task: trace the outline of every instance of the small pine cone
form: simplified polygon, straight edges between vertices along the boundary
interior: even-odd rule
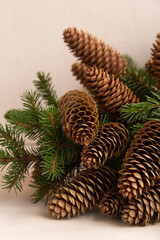
[[[125,126],[119,123],[112,123],[110,122],[103,125],[99,128],[97,136],[92,140],[88,146],[85,146],[82,152],[82,160],[83,164],[90,168],[91,167],[97,168],[104,165],[107,159],[111,159],[113,156],[117,157],[122,153],[120,152],[124,151],[127,146],[127,144],[129,140],[129,133]]]
[[[86,210],[90,210],[98,204],[102,197],[104,193],[105,192],[106,192],[111,188],[115,186],[117,181],[117,177],[115,172],[109,168],[105,167],[97,169],[88,169],[84,171],[78,176],[72,179],[73,180],[64,187],[60,188],[58,193],[54,194],[54,195],[52,200],[49,206],[49,212],[50,212],[52,216],[56,217],[57,219],[66,217],[70,218],[72,216],[76,215],[80,215],[81,211],[83,214]]]
[[[104,214],[110,217],[119,217],[121,215],[121,211],[122,211],[124,205],[126,205],[126,199],[124,199],[120,193],[119,193],[117,188],[114,188],[105,194],[104,195],[100,202],[99,207],[100,210],[102,214]]]
[[[139,224],[144,226],[148,223],[153,223],[160,220],[160,182],[159,182],[153,187],[151,187],[147,193],[143,193],[142,195],[135,199],[130,200],[128,204],[126,205],[122,211],[121,217],[124,222],[128,222],[130,224]]]
[[[127,67],[127,62],[125,58],[123,57],[116,51],[113,48],[101,41],[98,41],[96,37],[94,37],[90,34],[83,31],[78,31],[78,29],[74,27],[75,28],[68,28],[64,31],[63,36],[64,34],[64,41],[69,47],[75,56],[79,58],[82,62],[89,66],[94,66],[94,65],[99,68],[102,68],[110,74],[114,74],[116,78],[117,77],[121,77],[124,74]]]
[[[120,171],[121,177],[119,178],[119,182],[118,186],[120,190],[120,192],[124,197],[128,197],[130,199],[133,197],[137,197],[143,193],[143,192],[147,192],[149,188],[155,184],[155,180],[159,178],[160,174],[160,121],[150,121],[144,124],[142,128],[139,130],[137,135],[135,135],[134,139],[131,143],[130,147],[127,151]]]
[[[156,86],[159,90],[160,88],[160,32],[159,34],[158,32],[157,37],[156,43],[153,43],[152,53],[151,56],[152,54],[150,61],[149,59],[149,64],[146,65],[148,66],[146,66],[149,72],[153,74],[152,75],[156,78]]]
[[[82,145],[87,145],[95,136],[98,130],[99,121],[98,118],[99,117],[98,110],[94,101],[86,92],[84,92],[77,90],[72,90],[68,92],[60,99],[59,106],[59,108],[62,128],[67,138],[72,140],[76,143],[80,143]]]
[[[118,78],[115,79],[114,75],[111,76],[106,72],[102,69],[99,69],[95,67],[89,67],[86,72],[85,75],[85,81],[83,82],[85,87],[89,90],[91,94],[93,94],[95,100],[101,109],[102,108],[109,115],[113,118],[115,119],[120,118],[122,105],[124,105],[128,103],[135,103],[139,102],[139,100],[127,86],[122,83],[124,82],[120,82]]]
[[[82,85],[84,82],[84,75],[87,70],[87,66],[83,63],[79,62],[76,62],[73,64],[72,65],[71,71],[73,72],[73,76],[76,76],[76,79],[81,81],[80,82]]]

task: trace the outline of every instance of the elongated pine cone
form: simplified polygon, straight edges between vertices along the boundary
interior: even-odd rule
[[[88,146],[85,146],[82,152],[82,162],[90,168],[91,167],[97,168],[104,165],[107,159],[111,159],[113,156],[118,157],[121,153],[123,151],[126,149],[128,141],[129,141],[129,133],[125,126],[119,123],[112,123],[110,122],[103,125],[99,128],[97,136],[92,140]]]
[[[127,86],[122,83],[124,82],[120,82],[118,78],[115,79],[114,75],[111,76],[106,72],[102,69],[99,69],[95,67],[89,67],[86,72],[85,75],[85,79],[83,83],[84,85],[90,92],[101,109],[103,109],[109,115],[113,118],[115,119],[120,118],[122,105],[124,105],[128,103],[135,103],[139,102],[139,100]]]
[[[159,90],[160,88],[160,32],[159,34],[158,32],[157,37],[156,43],[153,43],[153,48],[151,49],[152,51],[151,58],[146,65],[146,67],[151,74],[156,78],[156,85]]]
[[[90,210],[98,204],[102,197],[104,193],[108,191],[108,190],[116,185],[117,177],[115,172],[109,168],[105,167],[97,169],[88,169],[84,171],[78,176],[72,179],[73,180],[64,187],[60,188],[58,193],[54,194],[54,195],[52,200],[49,206],[49,212],[50,212],[52,216],[56,217],[57,219],[66,217],[70,218],[72,216],[76,215],[80,215],[80,213],[84,213],[86,210]]]
[[[83,145],[87,145],[95,136],[98,130],[99,121],[98,118],[99,117],[98,110],[94,101],[91,96],[90,96],[85,92],[77,90],[72,90],[68,92],[60,99],[59,106],[59,108],[62,128],[67,138],[72,140],[76,143],[79,143]]]
[[[144,192],[147,192],[149,188],[155,184],[156,179],[160,178],[160,121],[150,121],[144,124],[142,128],[139,130],[137,135],[135,135],[134,139],[131,143],[130,147],[127,151],[120,171],[121,177],[119,178],[119,182],[118,186],[121,194],[125,197],[132,198],[136,198]]]
[[[106,215],[110,217],[117,217],[121,216],[121,212],[124,206],[125,204],[126,206],[126,199],[124,199],[120,193],[119,193],[117,188],[113,188],[103,196],[100,202],[99,207],[101,213]]]
[[[64,31],[63,36],[64,34],[64,41],[69,47],[75,56],[79,58],[82,62],[89,66],[94,66],[94,65],[99,68],[102,68],[110,74],[114,74],[116,78],[117,77],[121,77],[124,74],[127,67],[127,62],[125,58],[123,57],[116,51],[113,48],[101,41],[98,41],[96,37],[94,37],[90,34],[83,31],[78,31],[78,29],[74,27],[72,28],[68,28]]]
[[[148,223],[153,223],[160,220],[160,181],[157,183],[156,183],[154,187],[151,187],[147,193],[143,193],[142,195],[135,199],[129,200],[129,202],[124,208],[122,211],[122,213],[121,217],[124,222],[128,222],[130,224],[139,224],[144,226]]]
[[[86,72],[88,67],[83,63],[81,62],[76,62],[73,64],[72,65],[71,71],[72,71],[74,76],[76,76],[76,79],[81,81],[79,82],[82,84],[83,84],[85,79],[84,76],[85,72]]]

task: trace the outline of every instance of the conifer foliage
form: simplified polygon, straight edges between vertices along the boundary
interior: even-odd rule
[[[107,216],[120,218],[126,223],[143,225],[156,222],[160,220],[160,125],[160,93],[159,89],[160,63],[160,34],[157,35],[157,40],[152,49],[152,56],[147,63],[145,68],[139,68],[129,56],[123,56],[111,47],[90,34],[75,28],[66,28],[63,34],[64,41],[78,60],[71,66],[72,73],[89,92],[80,91],[76,89],[71,90],[58,99],[50,74],[42,72],[37,72],[37,80],[33,81],[35,89],[30,91],[25,91],[21,96],[23,106],[22,109],[11,109],[5,114],[6,122],[5,126],[0,125],[0,168],[3,172],[2,186],[9,191],[13,189],[17,192],[23,190],[23,183],[26,177],[31,173],[31,181],[29,186],[33,188],[32,201],[35,203],[44,198],[49,205],[49,212],[52,216],[58,218],[71,217],[91,210],[98,204],[101,212]],[[26,145],[26,140],[35,142],[30,146]]]

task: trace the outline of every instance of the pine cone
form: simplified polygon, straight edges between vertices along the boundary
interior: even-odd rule
[[[129,138],[129,133],[125,126],[119,123],[110,123],[112,122],[105,124],[100,127],[98,131],[98,135],[92,140],[88,146],[85,146],[82,152],[82,162],[90,168],[91,167],[97,168],[105,164],[105,163],[107,159],[111,159],[113,156],[117,157],[122,153],[120,152],[124,151],[127,146],[127,145]]]
[[[100,202],[99,207],[100,210],[102,214],[104,214],[110,217],[119,217],[121,214],[121,212],[126,201],[118,191],[118,189],[116,188],[114,188],[105,194],[104,195]]]
[[[152,74],[156,79],[156,86],[159,90],[160,88],[160,32],[159,34],[158,32],[157,37],[156,43],[153,43],[153,48],[150,50],[152,50],[151,59],[150,59],[148,64],[146,64],[146,67],[151,74],[152,72]]]
[[[68,28],[64,31],[63,36],[64,34],[64,40],[67,44],[75,56],[79,58],[82,62],[89,66],[94,66],[94,65],[99,68],[102,68],[110,74],[114,74],[116,78],[117,77],[121,77],[124,74],[127,67],[127,62],[125,58],[123,57],[116,51],[113,48],[101,41],[98,41],[97,38],[83,31],[78,31],[75,27],[73,28]]]
[[[59,108],[62,128],[67,138],[72,140],[76,143],[79,143],[83,145],[87,145],[95,136],[98,130],[97,128],[99,123],[98,116],[99,118],[98,111],[98,110],[94,101],[87,93],[77,90],[73,90],[68,92],[61,98],[61,99],[59,103]]]
[[[127,152],[120,170],[121,177],[119,178],[119,182],[118,187],[120,188],[120,192],[124,197],[128,197],[130,199],[133,197],[137,197],[143,193],[143,192],[147,192],[150,186],[154,186],[155,182],[160,176],[160,121],[150,121],[145,123],[143,127],[139,130],[137,135],[135,135],[134,139],[131,144]]]
[[[124,82],[119,82],[118,78],[115,79],[113,75],[111,76],[106,72],[102,69],[99,69],[95,67],[89,67],[86,72],[85,75],[84,86],[89,90],[91,94],[93,94],[95,100],[99,106],[103,110],[109,115],[113,118],[115,119],[120,118],[122,105],[124,105],[128,103],[135,103],[139,102],[139,100],[127,86],[122,83]]]
[[[84,75],[87,70],[87,66],[83,63],[79,62],[75,62],[74,64],[72,64],[71,72],[72,71],[74,76],[76,76],[76,79],[81,81],[80,82],[82,85],[84,82]]]
[[[153,187],[151,187],[147,193],[143,193],[142,195],[135,199],[130,200],[128,204],[129,205],[126,205],[122,211],[122,216],[121,214],[122,219],[124,222],[128,222],[130,224],[139,224],[144,226],[148,223],[153,223],[160,220],[160,181]]]
[[[87,210],[92,210],[100,200],[105,192],[109,191],[108,190],[116,185],[117,177],[115,172],[109,168],[105,167],[97,169],[88,169],[84,171],[78,176],[72,179],[72,181],[65,186],[67,187],[62,187],[59,191],[58,193],[54,194],[53,199],[50,204],[49,209],[51,215],[56,217],[57,219],[66,217],[66,215],[69,219],[70,217],[76,215],[80,215],[81,211],[83,213]]]

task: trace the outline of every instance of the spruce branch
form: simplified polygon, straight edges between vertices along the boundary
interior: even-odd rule
[[[17,190],[21,191],[22,189],[22,181],[24,180],[29,168],[30,168],[33,162],[38,161],[40,157],[36,155],[38,151],[34,148],[27,148],[26,149],[24,140],[21,134],[17,133],[16,129],[11,126],[6,124],[4,128],[1,124],[0,127],[0,144],[2,148],[0,151],[0,167],[1,171],[6,167],[7,167],[7,171],[3,177],[2,183],[4,188],[6,188],[10,191],[13,187],[14,188],[16,192]]]
[[[30,115],[32,116],[36,123],[39,122],[39,113],[41,110],[42,106],[42,102],[40,98],[41,97],[39,93],[36,92],[38,91],[31,91],[33,90],[29,91],[28,90],[24,92],[21,97],[22,103],[23,101],[24,110],[30,111]]]
[[[53,182],[48,180],[43,176],[39,174],[39,176],[37,176],[36,180],[32,180],[29,186],[35,189],[36,189],[32,195],[31,194],[32,202],[35,203],[36,203],[45,197],[46,197],[46,199],[45,204],[49,203],[48,202],[49,197],[54,193],[52,192],[55,192],[59,186],[60,186],[58,181],[53,181]]]
[[[32,115],[29,110],[25,110],[11,109],[13,110],[9,110],[5,115],[5,117],[8,123],[9,123],[16,129],[17,133],[24,134],[24,136],[30,139],[34,140],[38,139],[41,133],[40,125],[39,122],[35,122],[35,120],[32,116]]]
[[[24,146],[24,141],[21,135],[16,132],[14,128],[9,125],[6,124],[5,129],[0,123],[0,143],[1,147],[5,148],[12,153],[13,156],[22,156],[26,155],[26,152]]]
[[[138,103],[128,104],[122,107],[122,115],[123,119],[127,121],[128,124],[131,124],[139,122],[144,122],[153,118],[155,118],[159,115],[160,111],[160,92],[156,93],[152,92],[153,97],[146,96],[146,102],[142,102]]]
[[[41,99],[39,94],[35,91],[26,91],[22,94],[21,99],[22,99],[24,108],[22,110],[16,109],[9,110],[5,115],[6,120],[15,128],[18,133],[23,133],[25,137],[26,137],[33,140],[37,140],[40,136],[42,132],[39,120],[39,115],[43,108]]]
[[[154,77],[153,77],[149,74],[145,68],[139,68],[135,62],[129,56],[125,56],[128,62],[128,66],[126,70],[126,74],[125,75],[121,77],[121,79],[125,85],[127,85],[136,95],[141,101],[145,101],[146,99],[146,95],[151,97],[152,96],[152,92],[154,89],[155,81]]]
[[[41,160],[41,157],[39,156],[27,155],[27,151],[25,156],[12,156],[10,152],[10,155],[9,152],[1,150],[0,153],[0,169],[1,171],[5,168],[7,167],[7,169],[4,176],[3,175],[2,185],[4,189],[9,189],[7,190],[11,191],[13,187],[15,191],[17,194],[17,190],[21,191],[22,189],[22,183],[26,177],[26,176],[28,173],[29,168],[31,168],[32,164]]]
[[[51,180],[51,181],[55,180],[59,180],[64,173],[65,173],[64,168],[64,162],[62,157],[62,160],[60,154],[58,154],[58,148],[57,150],[52,156],[52,154],[44,156],[41,164],[42,170],[42,175],[47,177],[47,180]]]
[[[38,72],[37,74],[38,80],[34,80],[33,82],[36,88],[37,89],[44,100],[47,101],[47,105],[52,105],[56,107],[58,107],[58,103],[56,94],[56,90],[55,92],[53,85],[52,87],[52,77],[51,79],[49,72],[46,76],[44,72]]]
[[[43,131],[43,133],[38,143],[40,147],[40,153],[43,157],[42,156],[43,159],[41,163],[42,171],[41,170],[42,175],[46,177],[49,180],[53,181],[53,180],[61,177],[68,169],[67,169],[71,164],[76,163],[78,158],[80,155],[80,146],[75,144],[66,138],[61,128],[59,116],[59,110],[53,106],[52,106],[43,110],[40,114],[40,119],[41,127]]]
[[[17,194],[17,190],[21,191],[22,189],[22,182],[25,179],[28,172],[28,170],[31,166],[32,162],[28,163],[23,161],[24,162],[16,161],[14,158],[14,162],[11,163],[13,164],[10,164],[5,175],[3,176],[2,185],[4,189],[8,189],[10,192],[13,187],[15,191]]]

